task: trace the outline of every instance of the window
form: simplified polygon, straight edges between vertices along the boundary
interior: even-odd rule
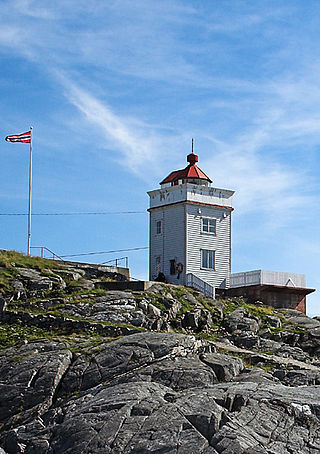
[[[215,234],[216,232],[216,219],[206,218],[202,218],[202,232],[210,233]]]
[[[175,275],[176,273],[176,261],[177,260],[173,259],[171,260],[170,261],[170,275]]]
[[[201,252],[201,266],[202,268],[214,270],[215,268],[215,251],[202,249]]]
[[[156,221],[156,234],[161,234],[162,232],[162,221],[160,220],[161,221]]]

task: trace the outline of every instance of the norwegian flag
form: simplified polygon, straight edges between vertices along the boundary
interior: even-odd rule
[[[31,130],[28,130],[30,131],[21,134],[15,135],[9,135],[4,139],[8,142],[14,142],[31,143]]]

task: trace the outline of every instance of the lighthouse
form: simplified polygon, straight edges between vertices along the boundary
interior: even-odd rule
[[[160,188],[148,192],[150,199],[149,211],[150,215],[150,253],[149,270],[150,280],[154,280],[160,277],[169,283],[192,286],[204,291],[210,289],[213,294],[215,288],[225,289],[229,287],[231,268],[231,230],[232,198],[235,191],[212,187],[212,181],[198,166],[198,157],[193,151],[192,145],[192,151],[187,157],[188,164],[184,169],[172,171],[160,184]]]

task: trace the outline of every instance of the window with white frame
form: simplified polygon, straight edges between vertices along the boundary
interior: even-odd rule
[[[162,221],[160,220],[158,221],[156,221],[156,234],[161,234],[162,232]]]
[[[214,234],[216,234],[216,219],[208,218],[202,218],[202,232]]]
[[[212,250],[201,249],[201,268],[213,270],[215,269],[215,252],[216,251]]]

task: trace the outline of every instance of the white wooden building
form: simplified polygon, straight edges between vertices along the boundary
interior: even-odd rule
[[[231,263],[231,228],[232,198],[234,191],[212,187],[210,178],[197,166],[198,156],[192,153],[186,157],[189,164],[186,168],[172,172],[160,183],[161,188],[148,192],[150,203],[150,269],[150,280],[156,279],[162,272],[167,282],[175,284],[190,285],[203,290],[204,284],[211,288],[228,288],[230,283]]]

